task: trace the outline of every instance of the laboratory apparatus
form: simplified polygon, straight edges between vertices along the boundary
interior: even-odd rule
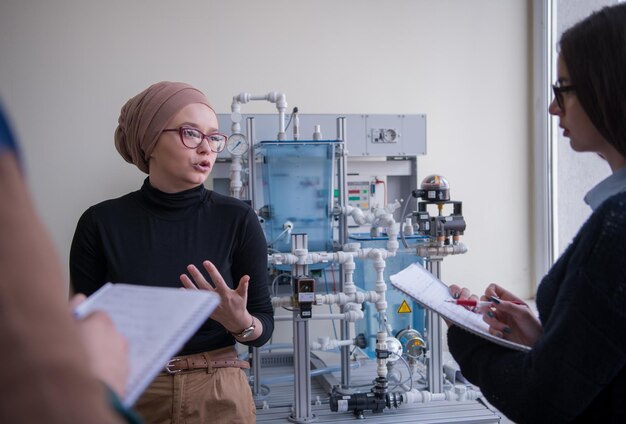
[[[309,114],[288,106],[285,94],[273,92],[256,96],[245,92],[233,97],[230,114],[218,114],[221,131],[230,133],[226,150],[219,155],[212,174],[212,189],[248,201],[258,214],[268,245],[268,277],[275,313],[276,329],[269,345],[240,352],[251,362],[250,383],[257,406],[257,422],[350,422],[357,418],[390,419],[384,422],[417,422],[421,414],[437,417],[443,422],[499,422],[499,416],[476,400],[482,394],[474,387],[458,380],[460,372],[446,360],[443,353],[441,319],[386,283],[390,276],[416,261],[440,278],[443,258],[468,251],[461,239],[466,228],[461,201],[451,200],[450,183],[441,175],[427,175],[419,185],[417,159],[426,155],[426,116],[422,114]],[[278,113],[242,114],[243,105],[253,101],[273,103]]]

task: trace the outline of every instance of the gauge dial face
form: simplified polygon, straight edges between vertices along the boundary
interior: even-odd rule
[[[226,146],[229,152],[234,155],[242,155],[247,152],[249,145],[246,138],[243,134],[235,133],[228,138]]]

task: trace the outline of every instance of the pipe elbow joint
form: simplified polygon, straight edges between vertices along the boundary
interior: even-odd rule
[[[241,92],[233,98],[234,103],[235,101],[239,103],[247,103],[249,102],[251,97],[250,93],[246,92]]]
[[[381,259],[382,259],[382,253],[380,249],[371,249],[367,254],[368,259],[375,260],[375,261]]]

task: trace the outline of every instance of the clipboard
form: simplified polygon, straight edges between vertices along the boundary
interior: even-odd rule
[[[522,351],[531,351],[530,347],[497,337],[488,332],[489,325],[482,320],[482,315],[472,312],[461,306],[449,301],[454,300],[450,294],[448,286],[418,263],[413,263],[403,270],[390,276],[391,285],[401,291],[425,307],[440,315],[447,320],[468,331],[492,342],[502,346]]]

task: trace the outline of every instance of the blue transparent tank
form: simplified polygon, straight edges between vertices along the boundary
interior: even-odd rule
[[[306,233],[308,237],[308,251],[332,251],[332,200],[336,141],[300,141],[296,142],[264,141],[256,145],[257,155],[262,158],[261,170],[263,194],[263,208],[265,212],[264,232],[273,252],[291,252],[290,238],[285,231],[285,223],[290,222],[293,226],[292,232],[297,234]]]
[[[423,265],[423,259],[413,252],[397,252],[396,256],[387,258],[384,273],[384,278],[387,285],[386,299],[387,303],[387,322],[391,327],[392,331],[391,336],[396,336],[401,330],[410,328],[417,330],[423,337],[425,325],[425,310],[419,304],[403,293],[392,287],[388,277],[402,270],[412,263],[418,262]],[[356,335],[363,334],[367,341],[368,346],[364,350],[370,357],[375,358],[376,334],[379,328],[379,315],[375,304],[367,302],[364,306],[364,319],[355,323]],[[371,261],[367,260],[356,260],[356,266],[353,279],[358,288],[364,291],[374,291],[377,277],[376,272]],[[362,248],[386,248],[388,237],[371,237],[367,234],[353,234],[349,236],[350,242],[359,242]],[[406,236],[407,241],[414,243],[426,237],[420,236]]]

